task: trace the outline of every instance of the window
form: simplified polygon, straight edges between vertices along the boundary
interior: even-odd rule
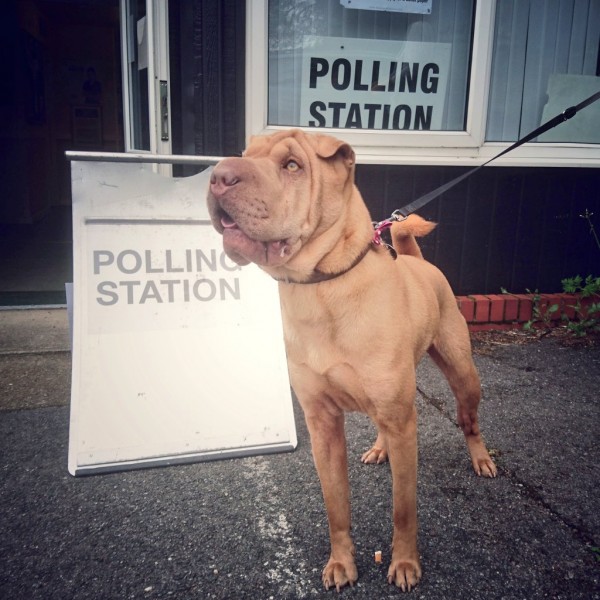
[[[248,0],[246,129],[249,135],[295,126],[331,133],[353,144],[360,162],[403,164],[478,164],[500,152],[506,145],[600,89],[598,48],[600,29],[600,0],[422,0],[395,0],[396,11],[372,10],[375,4],[390,6],[390,0]],[[526,144],[495,164],[600,166],[600,128],[590,124],[599,120],[600,101],[533,144]],[[566,127],[578,123],[578,130]]]
[[[445,0],[443,4],[420,3],[423,13],[352,9],[346,6],[359,6],[360,2],[280,0],[269,4],[268,39],[268,110],[269,124],[290,126],[388,130],[440,130],[461,131],[465,129],[467,93],[473,21],[473,0]]]
[[[550,2],[542,0],[521,1],[503,0],[497,3],[486,140],[492,141],[515,141],[570,106],[575,105],[599,90],[600,1],[594,0]],[[600,102],[579,113],[577,118],[550,131],[541,138],[539,142],[567,142],[600,143]]]

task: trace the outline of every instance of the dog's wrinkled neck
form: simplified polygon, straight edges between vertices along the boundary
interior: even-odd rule
[[[321,250],[320,255],[308,264],[290,263],[288,272],[270,273],[273,278],[282,283],[299,284],[309,284],[325,282],[336,279],[353,270],[372,251],[380,250],[373,243],[373,232],[371,219],[358,190],[354,186],[354,192],[348,202],[348,207],[335,223],[329,227],[318,236],[310,235],[310,243],[318,243]]]
[[[347,267],[338,271],[330,273],[325,272],[315,269],[307,279],[301,280],[297,280],[288,276],[280,277],[271,276],[278,282],[290,284],[314,284],[335,279],[347,273],[357,266],[374,247],[371,241]]]

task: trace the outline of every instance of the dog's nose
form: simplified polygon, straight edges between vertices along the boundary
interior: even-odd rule
[[[210,184],[212,193],[217,196],[224,194],[227,190],[236,185],[240,182],[240,175],[232,164],[226,161],[221,161],[214,169],[211,175]]]

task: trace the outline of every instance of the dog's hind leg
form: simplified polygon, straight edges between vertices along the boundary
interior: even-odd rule
[[[365,464],[381,464],[387,462],[388,458],[388,452],[385,437],[379,430],[377,437],[372,447],[361,455],[361,461]]]
[[[479,475],[490,477],[496,477],[497,469],[488,452],[481,436],[478,420],[478,408],[481,397],[481,389],[479,377],[471,355],[471,348],[468,330],[460,314],[457,310],[449,315],[445,315],[443,325],[435,342],[428,350],[429,354],[448,380],[449,384],[456,399],[457,407],[457,420],[464,434],[475,472]]]

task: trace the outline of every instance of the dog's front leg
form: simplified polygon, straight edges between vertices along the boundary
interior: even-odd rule
[[[393,482],[393,523],[392,558],[388,573],[388,581],[399,587],[404,591],[409,590],[417,584],[421,576],[421,570],[417,544],[417,498],[416,494],[417,474],[417,431],[416,410],[413,403],[408,406],[403,405],[394,416],[379,424],[386,437]]]
[[[330,558],[323,571],[322,579],[326,589],[335,586],[338,591],[346,584],[352,585],[358,578],[354,557],[355,551],[350,535],[350,525],[351,519],[347,456],[343,413],[332,414],[324,409],[305,416],[310,434],[314,460],[320,480],[328,518],[331,547]]]

